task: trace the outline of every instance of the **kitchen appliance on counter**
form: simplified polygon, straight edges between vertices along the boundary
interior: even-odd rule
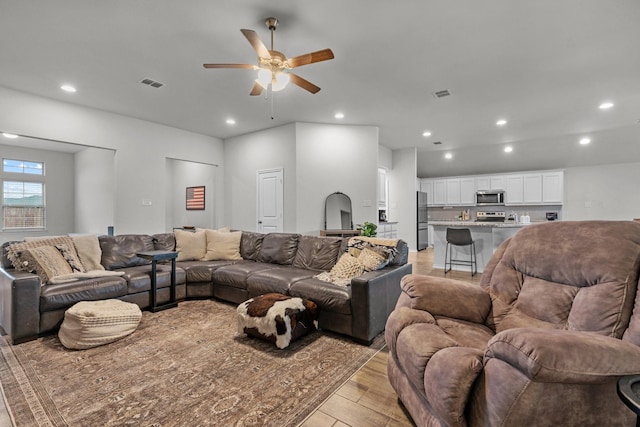
[[[417,194],[417,250],[419,251],[428,248],[428,214],[427,193],[418,191]]]
[[[504,222],[506,218],[506,213],[503,211],[494,211],[490,212],[476,212],[476,221],[481,222]]]
[[[546,212],[546,219],[549,221],[553,221],[558,219],[558,212]]]
[[[382,209],[378,210],[379,214],[378,222],[385,222],[387,221],[387,217],[386,210]]]
[[[476,192],[476,206],[505,205],[505,190],[482,190]]]

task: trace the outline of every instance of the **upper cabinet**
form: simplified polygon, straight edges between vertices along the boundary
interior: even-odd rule
[[[504,190],[506,198],[505,205],[561,205],[563,201],[563,191],[564,171],[559,171],[547,171],[474,176],[469,176],[446,178],[422,179],[420,185],[421,191],[428,193],[428,202],[430,206],[475,206],[475,192],[481,190]]]
[[[561,205],[563,202],[563,179],[564,175],[563,171],[547,171],[545,172],[538,172],[518,174],[508,174],[506,180],[507,184],[506,189],[506,205]]]
[[[559,205],[563,203],[563,198],[564,190],[563,186],[564,178],[564,171],[551,171],[542,173],[542,204],[557,204]]]
[[[484,175],[482,176],[475,177],[476,181],[476,188],[478,191],[483,190],[505,190],[506,187],[504,175]]]
[[[387,183],[386,170],[379,167],[378,172],[378,207],[386,210],[387,204]]]

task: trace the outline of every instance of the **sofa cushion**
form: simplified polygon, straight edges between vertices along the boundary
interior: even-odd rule
[[[99,236],[100,247],[102,252],[101,264],[108,270],[114,270],[122,268],[147,264],[151,262],[136,256],[137,252],[150,251],[155,250],[152,237],[148,235],[125,234],[116,236]]]
[[[206,240],[206,252],[203,258],[204,261],[218,260],[238,260],[242,259],[240,252],[240,243],[242,235],[242,231],[224,232],[216,230],[205,230]]]
[[[161,233],[157,234],[153,234],[152,236],[155,250],[174,251],[176,247],[176,239],[174,233]]]
[[[280,267],[256,272],[247,277],[247,289],[252,296],[275,292],[275,293],[288,294],[290,286],[297,281],[313,277],[314,271],[292,267]]]
[[[187,261],[178,263],[177,265],[186,272],[186,280],[188,283],[211,282],[213,279],[213,273],[217,268],[228,265],[231,265],[236,261],[224,260],[218,261]]]
[[[256,272],[269,269],[278,268],[276,264],[263,263],[248,261],[240,261],[234,264],[220,267],[213,272],[213,280],[215,283],[245,290],[247,289],[247,278],[252,274]]]
[[[175,230],[176,246],[176,251],[178,252],[177,261],[202,260],[206,253],[206,237],[205,230],[199,230],[195,232],[180,230]]]
[[[99,278],[86,279],[60,284],[49,284],[42,287],[40,295],[40,310],[41,312],[65,309],[78,302],[83,301],[93,301],[120,297],[127,294],[127,284],[126,280],[120,277],[103,277]]]
[[[260,260],[261,262],[285,265],[291,265],[296,255],[297,248],[300,235],[287,233],[269,233],[264,237],[260,254]]]
[[[351,313],[351,288],[335,285],[331,283],[325,282],[315,278],[310,278],[297,281],[290,286],[289,293],[292,296],[306,298],[314,302],[318,305],[320,311],[329,311],[347,315]]]
[[[242,236],[240,246],[240,253],[242,258],[246,260],[256,261],[260,261],[260,256],[263,240],[266,234],[258,233],[254,232],[242,231]]]
[[[336,263],[343,240],[342,238],[307,236],[300,236],[296,254],[292,264],[294,267],[319,271],[326,271],[331,269]]]
[[[151,266],[147,265],[130,267],[120,271],[124,273],[122,277],[127,281],[127,294],[133,294],[151,290]],[[171,282],[171,268],[170,264],[157,264],[156,269],[156,289],[169,287]],[[186,272],[182,269],[176,266],[176,285],[184,284],[186,281]]]

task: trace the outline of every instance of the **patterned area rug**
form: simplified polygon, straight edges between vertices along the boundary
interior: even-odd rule
[[[293,426],[298,424],[379,350],[385,345],[381,334],[370,347],[359,345],[347,338],[323,331],[309,334],[282,350],[269,343],[237,333],[235,306],[210,300],[184,301],[176,308],[156,313],[144,312],[140,326],[132,335],[111,344],[87,350],[75,351],[64,349],[55,334],[15,346],[9,345],[4,338],[0,338],[0,381],[9,411],[16,426],[114,426],[133,425],[161,427],[174,426]]]

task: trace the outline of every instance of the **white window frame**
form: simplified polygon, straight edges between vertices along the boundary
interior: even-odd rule
[[[3,158],[2,181],[2,188],[3,190],[1,203],[2,207],[2,231],[13,231],[46,230],[46,188],[44,168],[45,162],[37,161]],[[5,182],[11,182],[24,185],[27,184],[39,184],[40,186],[42,199],[41,204],[33,205],[21,205],[11,204],[5,205]],[[41,215],[42,221],[40,225],[35,226],[7,227],[5,216],[6,209],[17,208],[31,208],[35,207],[41,209]],[[22,162],[22,171],[6,171],[7,168],[14,169],[14,165],[7,166],[6,161],[17,162]],[[39,165],[40,173],[33,173],[39,169],[30,166],[34,164]],[[24,186],[22,193],[24,196]]]

